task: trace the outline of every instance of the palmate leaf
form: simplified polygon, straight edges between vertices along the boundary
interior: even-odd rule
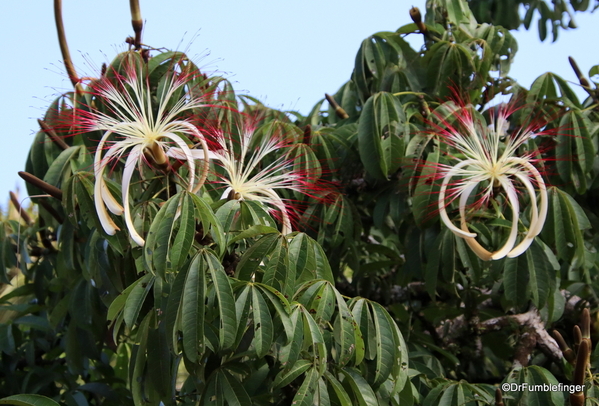
[[[504,383],[515,383],[519,384],[526,383],[530,386],[547,384],[550,385],[557,385],[558,381],[549,371],[539,366],[519,367],[511,371],[504,381]],[[510,392],[517,404],[535,405],[560,406],[564,404],[562,392],[554,391],[527,391],[518,392]]]

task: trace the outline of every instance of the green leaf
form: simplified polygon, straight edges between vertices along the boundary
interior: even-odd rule
[[[305,378],[302,384],[293,399],[292,405],[303,406],[312,406],[313,404],[314,393],[315,393],[319,376],[318,372],[316,368],[312,368],[305,374]]]
[[[261,262],[268,254],[276,243],[279,237],[279,234],[269,234],[265,235],[249,247],[245,252],[240,259],[236,269],[235,276],[237,279],[244,280],[250,280],[251,278],[259,267]]]
[[[180,215],[179,228],[176,234],[174,241],[170,250],[170,268],[177,271],[187,257],[192,246],[195,233],[195,226],[194,207],[191,195],[192,194],[186,193],[182,196],[180,207]]]
[[[395,345],[394,344],[392,327],[386,315],[386,311],[377,302],[369,302],[373,312],[374,325],[376,336],[376,355],[375,374],[372,388],[376,389],[388,378],[392,371],[393,365],[396,359]]]
[[[437,201],[440,185],[434,180],[437,170],[440,153],[439,149],[435,149],[435,151],[428,154],[427,159],[418,178],[418,180],[414,194],[412,205],[413,214],[417,225],[421,228],[425,228],[430,226],[438,220],[438,206]]]
[[[252,406],[253,404],[251,399],[244,387],[234,376],[226,371],[219,371],[219,373],[222,378],[220,381],[222,387],[222,391],[226,400],[229,406]]]
[[[201,254],[197,254],[190,265],[184,284],[180,311],[181,325],[183,336],[182,343],[185,354],[190,361],[197,362],[199,355],[203,353],[204,349],[204,328],[205,298],[206,286],[205,277],[206,265]]]
[[[123,313],[125,322],[128,327],[132,328],[136,322],[146,297],[154,282],[155,276],[146,273],[135,285],[127,296],[125,302]]]
[[[243,231],[228,241],[228,246],[238,241],[255,237],[260,235],[273,234],[279,234],[279,231],[275,228],[267,226],[261,224],[251,226],[249,229]]]
[[[218,300],[219,314],[220,318],[219,339],[221,350],[229,349],[235,342],[236,334],[238,330],[235,303],[233,293],[230,281],[218,259],[211,253],[205,250],[204,254]]]
[[[169,199],[161,208],[152,222],[147,237],[144,248],[144,258],[150,271],[164,279],[165,277],[167,268],[170,268],[170,262],[168,258],[171,238],[174,233],[174,224],[175,216],[181,200],[181,194],[177,194]]]
[[[261,291],[252,285],[252,308],[254,332],[254,338],[252,342],[256,352],[256,356],[260,358],[264,357],[269,351],[271,347],[273,339],[273,332],[274,330],[271,315],[265,300],[260,292]]]
[[[264,258],[265,264],[265,268],[262,283],[273,287],[286,295],[291,296],[294,290],[295,276],[291,271],[289,264],[287,241],[285,237],[279,235],[275,244],[268,257]]]
[[[254,286],[261,290],[264,296],[269,299],[278,315],[282,323],[287,337],[287,341],[291,340],[291,338],[294,334],[294,325],[291,321],[289,317],[290,310],[290,306],[285,296],[274,288],[270,286],[258,283],[255,283]]]
[[[350,398],[344,387],[341,384],[330,372],[326,371],[324,376],[328,383],[330,388],[332,388],[335,395],[341,406],[353,406]]]
[[[21,394],[5,397],[0,400],[0,404],[12,405],[19,406],[61,406],[57,402],[45,396],[33,394]]]
[[[63,177],[64,179],[68,174],[67,170],[70,170],[70,162],[78,157],[79,153],[85,151],[84,146],[72,146],[61,152],[59,156],[52,162],[43,179],[46,182],[61,189]]]
[[[335,320],[333,332],[335,338],[336,350],[335,354],[337,363],[342,367],[344,366],[353,358],[357,348],[363,347],[363,341],[357,324],[344,299],[341,295],[332,285],[331,288],[334,292],[336,300],[338,312],[337,316]],[[363,352],[360,353],[356,355],[356,359],[355,363],[360,364]]]
[[[286,368],[280,371],[275,378],[273,384],[275,389],[277,388],[286,386],[302,374],[309,368],[313,365],[309,360],[301,359],[296,362],[289,368]]]
[[[345,386],[351,389],[355,399],[357,399],[359,406],[378,406],[378,402],[374,391],[362,376],[359,371],[353,368],[344,367],[341,371],[345,378],[344,381]]]
[[[389,176],[401,157],[394,155],[392,151],[399,154],[397,145],[398,141],[385,141],[386,139],[399,137],[400,128],[405,120],[405,115],[399,101],[391,93],[379,92],[368,99],[362,111],[358,127],[358,138],[360,157],[365,168],[370,175],[377,179],[385,179]],[[384,151],[383,142],[389,150]]]

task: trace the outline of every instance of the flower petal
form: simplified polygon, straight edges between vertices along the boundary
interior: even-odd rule
[[[131,210],[129,204],[129,187],[133,172],[136,166],[136,164],[142,153],[143,147],[142,145],[137,145],[132,148],[126,161],[124,171],[123,169],[122,189],[124,208],[125,221],[131,237],[138,245],[142,246],[146,243],[144,240],[135,229],[131,216]]]
[[[451,178],[457,174],[460,170],[462,168],[473,163],[473,160],[465,160],[450,169],[445,175],[439,192],[438,205],[441,219],[450,230],[456,235],[463,238],[468,237],[474,238],[478,234],[462,230],[454,225],[449,218],[446,211],[445,195],[448,184]],[[464,188],[457,193],[462,194],[464,193]]]

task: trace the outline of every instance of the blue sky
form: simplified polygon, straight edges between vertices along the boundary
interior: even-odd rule
[[[408,11],[413,4],[423,11],[425,0],[375,0],[367,3],[361,0],[315,0],[293,1],[269,0],[204,2],[199,0],[155,1],[140,1],[145,22],[143,42],[152,46],[183,50],[206,70],[223,74],[233,82],[236,90],[246,92],[275,108],[298,110],[306,114],[325,92],[334,93],[351,75],[355,54],[362,40],[376,31],[392,31],[410,22]],[[55,31],[52,0],[29,2],[3,2],[0,14],[0,37],[3,43],[0,70],[0,112],[0,141],[0,206],[5,207],[9,192],[19,185],[23,197],[26,192],[16,172],[23,170],[29,147],[38,128],[37,121],[57,95],[71,88],[63,68]],[[128,0],[64,0],[63,16],[71,53],[80,76],[97,74],[102,63],[110,61],[117,53],[126,49],[124,39],[132,34]],[[567,60],[568,56],[574,56],[585,74],[594,65],[599,64],[599,57],[589,45],[596,34],[592,31],[599,18],[599,13],[577,15],[578,30],[561,31],[557,43],[540,43],[536,30],[515,32],[519,47],[510,75],[525,87],[541,74],[551,70],[569,81],[577,82]],[[417,50],[421,45],[420,36],[413,35],[413,45]]]

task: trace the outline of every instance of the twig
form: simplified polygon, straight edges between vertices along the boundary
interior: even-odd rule
[[[69,145],[64,142],[54,131],[54,130],[47,125],[43,120],[39,119],[38,118],[38,122],[43,131],[44,131],[57,146],[63,150],[69,149]]]
[[[591,87],[589,82],[583,74],[578,66],[576,62],[572,57],[568,57],[569,62],[575,73],[578,79],[581,86],[589,95],[595,103],[599,103],[599,98],[597,94],[597,89],[593,90]]]
[[[66,38],[62,16],[62,0],[54,0],[54,8],[55,20],[57,31],[58,38],[61,51],[63,58],[64,65],[70,80],[74,88],[77,88],[80,80],[73,65],[68,46]]]
[[[337,103],[331,95],[325,93],[325,97],[333,109],[334,109],[337,116],[342,119],[346,119],[350,117],[349,116],[345,110]]]
[[[62,191],[55,186],[51,185],[35,176],[27,172],[23,171],[19,171],[18,173],[21,178],[32,185],[37,187],[58,200],[62,201]]]
[[[139,5],[139,0],[130,0],[130,8],[131,12],[132,24],[134,30],[135,36],[134,45],[136,50],[139,50],[141,47],[141,38],[143,27],[143,22]]]

